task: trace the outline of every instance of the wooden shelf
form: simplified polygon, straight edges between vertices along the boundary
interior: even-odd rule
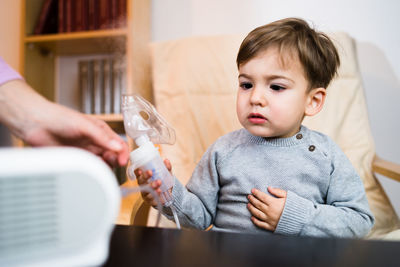
[[[115,132],[120,134],[124,134],[125,132],[123,121],[123,117],[122,114],[88,114],[89,116],[105,121]]]
[[[69,74],[76,72],[76,68],[70,68],[68,62],[74,62],[75,58],[88,58],[110,56],[114,58],[122,58],[124,62],[126,86],[124,85],[125,91],[129,93],[137,93],[152,102],[151,79],[149,49],[148,45],[151,38],[151,0],[127,0],[126,28],[51,34],[33,35],[38,18],[45,0],[23,0],[21,8],[21,40],[20,44],[21,54],[20,72],[34,89],[48,99],[63,104],[72,108],[78,109],[80,102],[80,95],[78,91],[78,82],[68,78],[60,79],[60,73],[67,74],[62,77],[70,77]],[[119,114],[88,114],[88,116],[105,121],[116,133],[124,135],[123,115]],[[132,206],[122,210],[120,215],[127,223],[131,223],[132,214]],[[63,64],[62,71],[58,68],[60,60],[67,59],[67,64]],[[133,147],[132,139],[128,139],[129,146]],[[65,87],[57,86],[64,83]]]
[[[79,82],[76,74],[77,70],[76,64],[78,60],[90,60],[94,58],[102,58],[109,57],[120,61],[123,66],[124,79],[123,92],[138,93],[152,102],[149,50],[148,46],[151,36],[151,29],[150,25],[151,19],[151,0],[127,0],[126,19],[126,27],[114,29],[102,29],[87,31],[34,35],[35,27],[41,12],[43,4],[46,0],[23,0],[21,8],[21,40],[20,44],[21,54],[20,72],[35,90],[48,99],[78,110],[80,105]],[[112,127],[123,128],[123,117],[119,114],[91,115],[105,121]],[[74,79],[66,78],[73,75]]]
[[[25,36],[24,42],[28,49],[38,48],[44,54],[52,53],[59,55],[74,55],[87,54],[110,53],[116,53],[125,54],[126,52],[127,28],[115,29],[66,33],[54,34]]]
[[[43,35],[36,35],[26,36],[24,40],[26,44],[27,43],[52,42],[50,41],[76,40],[75,39],[81,40],[82,39],[101,38],[110,37],[123,36],[127,36],[127,28],[122,28],[120,29],[99,30],[93,31],[86,31],[66,33],[51,34]]]

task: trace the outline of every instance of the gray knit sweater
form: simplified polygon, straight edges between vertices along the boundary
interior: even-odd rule
[[[254,136],[244,129],[232,132],[219,138],[206,152],[198,164],[186,188],[176,178],[173,190],[174,206],[177,211],[180,222],[183,226],[204,229],[213,224],[213,230],[222,230],[259,233],[270,233],[257,227],[250,220],[251,215],[246,206],[248,202],[247,195],[251,194],[251,188],[257,188],[266,193],[268,185],[288,191],[284,210],[274,233],[289,235],[352,237],[363,237],[368,233],[373,225],[374,220],[367,201],[362,181],[347,158],[338,146],[327,136],[302,126],[299,133],[290,138],[265,138]],[[170,208],[164,208],[163,212],[169,219],[173,219]]]

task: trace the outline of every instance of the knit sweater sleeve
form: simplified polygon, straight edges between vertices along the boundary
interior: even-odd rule
[[[186,189],[175,177],[175,181],[172,194],[174,199],[173,206],[177,212],[180,223],[183,226],[201,229],[205,229],[212,224],[216,214],[216,209],[218,198],[219,187],[217,166],[218,154],[215,149],[216,143],[207,150],[196,167],[189,182],[186,186]],[[173,219],[172,213],[170,208],[163,208],[163,214],[169,219]]]
[[[332,142],[330,144],[332,155],[332,168],[329,186],[326,197],[326,202],[322,204],[315,203],[298,195],[292,191],[288,191],[285,206],[275,232],[290,235],[318,236],[319,237],[327,236],[334,237],[362,237],[366,236],[372,227],[374,222],[374,218],[369,208],[363,184],[361,180],[349,160],[337,145]]]

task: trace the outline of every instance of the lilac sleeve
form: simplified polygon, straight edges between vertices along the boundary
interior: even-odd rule
[[[1,85],[9,81],[17,79],[23,79],[21,75],[14,70],[0,57],[0,85]]]

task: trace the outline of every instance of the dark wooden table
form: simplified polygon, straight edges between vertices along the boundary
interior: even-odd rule
[[[274,235],[267,236],[263,235],[227,233],[222,232],[152,228],[132,226],[116,226],[111,239],[109,257],[104,266],[150,266],[154,267],[171,266],[177,267],[182,266],[204,266],[208,267],[219,266],[325,266],[400,266],[400,242],[355,240],[351,239],[336,239],[293,237]]]

